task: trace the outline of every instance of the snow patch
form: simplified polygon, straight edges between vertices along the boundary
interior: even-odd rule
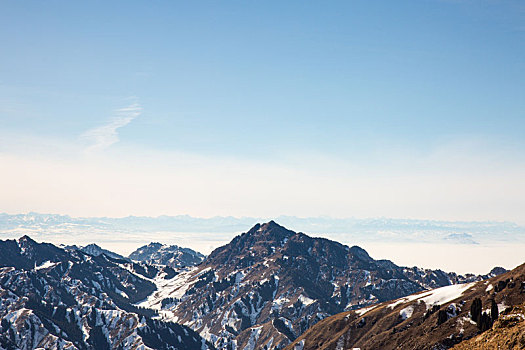
[[[251,329],[250,337],[246,345],[243,350],[255,350],[255,347],[258,339],[262,330],[263,326],[261,326],[252,328]]]
[[[338,339],[335,350],[344,350],[344,336],[342,336]]]
[[[48,261],[43,262],[41,265],[37,266],[35,266],[34,270],[37,271],[42,269],[46,269],[58,265],[58,263],[55,263],[48,260]]]
[[[413,305],[409,305],[400,311],[400,313],[399,313],[402,319],[405,320],[411,317],[413,313],[414,309],[414,307]]]
[[[451,301],[458,298],[466,291],[475,285],[476,282],[471,282],[471,283],[451,285],[416,294],[406,297],[401,298],[390,304],[386,307],[393,308],[400,304],[409,302],[417,300],[426,304],[427,309],[429,309],[434,305],[441,305]]]
[[[296,344],[295,343],[294,350],[303,350],[305,344],[305,340],[304,339],[302,340]]]
[[[301,294],[298,298],[298,300],[300,300],[303,305],[307,306],[315,302],[315,300]]]
[[[356,310],[355,309],[355,313],[359,316],[361,316],[372,310],[377,307],[377,305],[373,305],[373,306],[363,308]]]
[[[136,304],[137,306],[161,310],[162,300],[166,298],[174,298],[181,299],[189,288],[198,281],[194,277],[201,275],[210,268],[204,269],[198,274],[194,276],[192,274],[197,267],[193,267],[175,276],[174,278],[167,280],[159,276],[149,281],[155,283],[157,290],[151,294],[144,300]]]
[[[452,285],[439,288],[433,290],[427,293],[423,294],[427,294],[417,299],[421,302],[425,302],[428,309],[434,305],[441,305],[449,302],[460,297],[463,293],[472,287],[477,282],[472,282],[472,283]]]
[[[240,284],[242,282],[246,275],[244,271],[238,271],[235,276],[235,282],[236,284]]]
[[[284,296],[280,296],[280,297],[274,300],[272,304],[272,310],[278,310],[280,311],[282,309],[283,305],[290,302],[290,300]]]
[[[115,287],[115,292],[121,296],[127,299],[129,299],[129,296],[123,291]]]
[[[507,307],[504,302],[497,304],[498,310],[498,314],[500,314],[507,309]]]

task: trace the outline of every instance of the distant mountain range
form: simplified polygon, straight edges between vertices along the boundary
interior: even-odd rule
[[[94,245],[58,247],[47,243],[37,243],[26,235],[17,240],[0,241],[0,349],[160,349],[281,349],[293,343],[293,349],[314,349],[311,332],[321,332],[328,349],[336,349],[342,333],[333,333],[338,328],[349,334],[362,334],[354,330],[374,326],[366,339],[372,345],[390,338],[371,337],[378,331],[397,334],[424,321],[432,328],[438,317],[442,325],[468,309],[459,301],[453,307],[448,304],[459,291],[470,291],[472,286],[482,286],[487,293],[492,290],[483,280],[491,277],[497,303],[512,305],[522,299],[506,296],[518,295],[513,288],[521,283],[520,276],[506,273],[506,279],[494,277],[507,271],[497,267],[486,275],[459,275],[451,272],[399,266],[388,260],[374,260],[361,248],[292,231],[272,221],[264,224],[258,224],[205,257],[185,248],[152,243],[138,249],[127,258]],[[437,299],[442,307],[431,306],[430,314],[421,308],[419,302],[423,297],[432,299],[431,295],[445,295],[448,299]],[[341,312],[348,316],[327,328],[317,329]],[[476,287],[474,296],[481,298],[484,311],[490,300]],[[465,334],[474,335],[471,327],[465,321]],[[343,345],[357,342],[344,335]],[[438,287],[445,287],[445,292],[428,292]],[[409,296],[417,292],[430,293],[419,296]],[[428,328],[416,328],[426,334]]]
[[[490,241],[525,242],[525,227],[508,222],[458,222],[381,218],[366,219],[317,217],[309,218],[302,218],[290,216],[282,216],[274,219],[286,226],[295,228],[301,231],[324,235],[329,234],[332,239],[345,240],[350,239],[362,241],[400,242],[407,241],[473,244]],[[93,217],[89,218],[78,218],[62,215],[29,213],[13,215],[0,214],[0,234],[7,235],[26,234],[37,235],[42,238],[60,235],[77,235],[89,233],[96,239],[99,235],[118,232],[125,235],[158,232],[170,232],[212,234],[226,234],[227,238],[232,233],[241,231],[257,222],[269,221],[267,218],[227,217],[197,218],[185,215],[174,216],[142,217],[131,216],[120,218]]]

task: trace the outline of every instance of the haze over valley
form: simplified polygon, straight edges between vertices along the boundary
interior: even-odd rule
[[[510,269],[521,263],[521,252],[525,246],[525,228],[510,222],[460,222],[380,218],[374,219],[338,219],[325,217],[303,218],[283,216],[274,219],[278,223],[305,233],[338,241],[351,246],[358,245],[367,250],[373,257],[389,259],[407,266],[416,266],[454,271],[462,273],[484,273],[497,265]],[[214,249],[229,242],[235,236],[258,222],[266,222],[273,218],[228,217],[198,218],[187,216],[137,217],[109,218],[77,218],[68,216],[31,213],[16,215],[0,214],[0,236],[4,238],[17,238],[26,234],[39,241],[61,244],[86,244],[95,243],[126,256],[141,245],[157,242],[188,247],[207,255]]]

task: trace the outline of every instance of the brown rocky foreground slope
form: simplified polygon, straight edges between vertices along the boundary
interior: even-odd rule
[[[506,309],[500,316],[491,329],[469,340],[463,342],[455,346],[452,350],[487,350],[498,349],[502,350],[521,349],[525,349],[525,304]]]
[[[491,340],[494,344],[503,344],[500,349],[523,349],[525,342],[523,337],[524,321],[523,304],[525,300],[525,263],[511,271],[484,281],[444,287],[418,293],[392,301],[381,303],[375,306],[341,313],[320,321],[288,346],[286,350],[341,350],[358,348],[362,350],[375,349],[448,349],[463,342],[457,349],[498,349],[498,346],[479,345]],[[473,302],[479,306],[472,309]]]

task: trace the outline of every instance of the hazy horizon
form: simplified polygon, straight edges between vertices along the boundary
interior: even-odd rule
[[[208,254],[214,249],[228,243],[234,236],[247,231],[256,224],[273,220],[293,231],[306,233],[311,236],[327,238],[349,246],[357,245],[365,249],[374,259],[388,259],[399,265],[439,269],[461,273],[488,273],[495,265],[510,269],[522,263],[522,252],[525,247],[525,227],[507,222],[458,222],[387,218],[338,218],[320,217],[302,218],[291,216],[284,216],[272,218],[230,217],[197,218],[186,215],[156,217],[90,218],[78,218],[67,216],[32,213],[13,215],[0,213],[0,239],[12,239],[27,234],[37,241],[64,244],[86,245],[93,243],[126,256],[139,247],[154,241],[166,244],[174,244]]]

